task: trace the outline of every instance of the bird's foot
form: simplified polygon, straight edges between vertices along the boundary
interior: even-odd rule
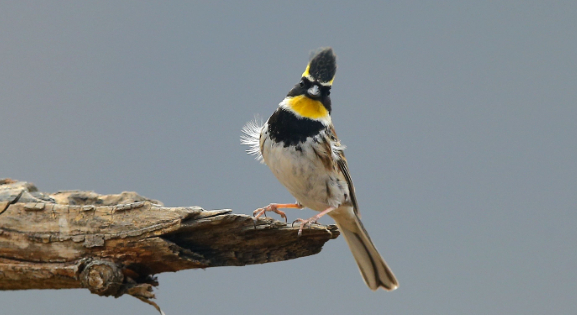
[[[334,207],[330,207],[312,217],[306,220],[304,219],[299,218],[292,222],[293,227],[295,222],[299,222],[300,223],[300,227],[298,233],[299,238],[302,234],[303,228],[308,225],[310,229],[310,225],[314,223],[317,224],[317,222],[321,217],[335,209]]]
[[[289,208],[284,206],[287,206],[291,204],[276,204],[272,203],[267,206],[263,208],[259,208],[254,211],[253,212],[253,218],[256,224],[257,219],[261,216],[264,215],[266,218],[266,212],[274,212],[278,214],[283,218],[285,219],[285,223],[289,222],[288,221],[287,217],[284,211],[279,210],[279,208]]]
[[[298,233],[299,238],[302,234],[303,228],[308,225],[310,229],[310,225],[314,223],[316,224],[318,220],[319,219],[315,216],[310,218],[305,220],[306,219],[299,218],[292,222],[292,225],[293,227],[295,222],[299,222],[300,223],[300,227]]]

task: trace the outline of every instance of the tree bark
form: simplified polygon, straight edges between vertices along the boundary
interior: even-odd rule
[[[146,198],[132,192],[110,195],[100,195],[93,192],[79,191],[63,191],[49,194],[40,192],[33,184],[5,179],[0,181],[0,290],[87,288],[93,293],[106,296],[132,295],[159,308],[149,299],[154,297],[151,289],[158,284],[153,275],[163,272],[222,266],[239,266],[280,261],[317,254],[328,240],[336,238],[339,234],[336,226],[312,225],[311,229],[305,229],[301,237],[297,236],[298,228],[269,218],[260,218],[255,222],[251,216],[233,213],[229,210],[205,210],[199,207],[165,207],[158,201]]]

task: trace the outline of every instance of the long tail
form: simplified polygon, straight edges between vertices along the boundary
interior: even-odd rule
[[[370,289],[374,291],[381,287],[386,290],[391,291],[397,289],[399,285],[395,276],[379,253],[375,247],[362,223],[355,213],[353,221],[347,220],[344,222],[338,222],[339,220],[335,220],[347,243],[355,259],[361,274],[365,282]]]

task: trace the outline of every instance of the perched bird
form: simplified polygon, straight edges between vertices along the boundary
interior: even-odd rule
[[[269,211],[277,213],[287,220],[285,213],[278,209],[287,208],[308,208],[321,212],[307,220],[297,219],[301,224],[298,234],[300,236],[304,227],[313,223],[326,214],[333,218],[344,237],[357,263],[364,281],[371,290],[377,290],[380,286],[386,290],[394,290],[399,286],[396,278],[373,244],[360,219],[359,209],[352,180],[343,151],[346,147],[340,143],[331,120],[331,105],[330,92],[336,71],[336,57],[331,47],[319,50],[311,59],[299,82],[290,91],[266,123],[262,124],[255,120],[244,126],[241,143],[249,146],[248,153],[256,155],[257,159],[266,164],[278,179],[298,201],[293,204],[272,204],[254,211],[255,219]]]

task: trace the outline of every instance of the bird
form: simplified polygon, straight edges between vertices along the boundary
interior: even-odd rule
[[[397,289],[399,285],[395,276],[377,250],[362,223],[357,200],[347,161],[344,154],[345,147],[338,139],[331,118],[332,107],[330,94],[337,68],[335,54],[332,48],[326,47],[317,50],[312,56],[298,83],[291,89],[275,111],[265,123],[259,122],[258,118],[251,121],[242,128],[241,143],[248,146],[247,153],[255,155],[256,159],[267,165],[276,177],[296,199],[296,203],[272,203],[265,207],[256,209],[253,214],[255,220],[267,212],[275,212],[287,221],[286,213],[280,209],[289,208],[300,209],[307,208],[320,212],[309,219],[298,219],[292,223],[300,222],[298,236],[302,236],[303,228],[317,222],[320,217],[327,215],[333,219],[344,237],[351,251],[366,284],[373,292],[379,288],[389,291]]]

